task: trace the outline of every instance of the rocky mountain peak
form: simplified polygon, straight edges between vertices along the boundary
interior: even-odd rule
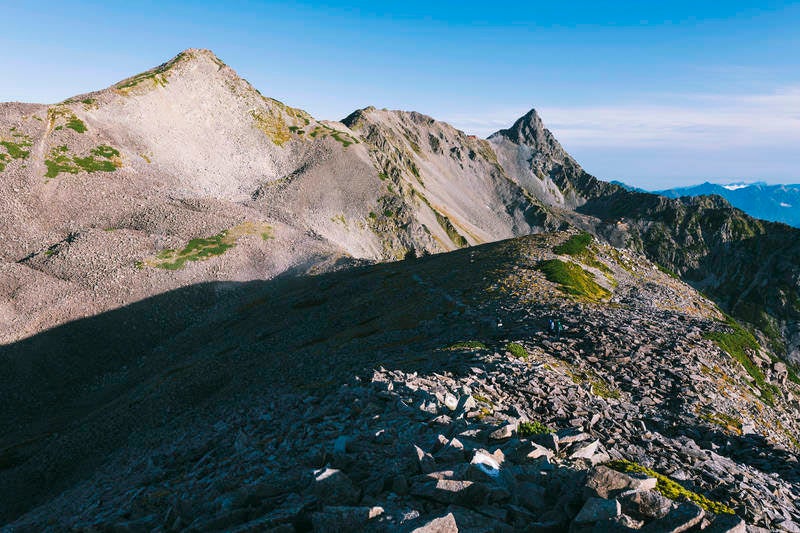
[[[140,93],[144,89],[164,87],[173,79],[188,77],[201,73],[206,82],[218,72],[222,72],[222,77],[240,80],[237,74],[231,69],[210,50],[190,48],[178,54],[168,61],[144,72],[123,80],[112,86],[113,91],[126,95]]]
[[[529,146],[535,152],[559,162],[572,159],[562,147],[550,130],[546,128],[536,109],[532,109],[521,117],[508,129],[500,130],[489,138],[504,137],[517,144]]]

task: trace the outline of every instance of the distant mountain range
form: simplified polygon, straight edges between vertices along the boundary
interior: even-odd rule
[[[796,227],[800,227],[800,184],[770,185],[763,182],[719,184],[706,182],[698,185],[655,191],[651,191],[657,194],[671,198],[692,197],[707,195],[718,195],[724,198],[733,206],[756,218],[769,221],[780,222]],[[633,191],[634,188],[625,186]]]

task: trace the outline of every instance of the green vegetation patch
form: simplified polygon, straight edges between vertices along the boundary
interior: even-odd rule
[[[57,177],[61,173],[76,174],[80,172],[113,172],[121,165],[120,154],[115,148],[105,145],[98,146],[90,150],[90,155],[86,157],[68,156],[68,148],[65,144],[53,148],[45,162],[47,169],[45,177],[49,179]]]
[[[657,479],[657,483],[656,490],[661,493],[664,497],[678,501],[690,501],[696,504],[705,510],[717,514],[735,514],[734,510],[722,503],[710,499],[700,494],[691,491],[666,476],[648,468],[642,466],[637,463],[625,460],[615,460],[605,464],[605,466],[624,473],[640,473]]]
[[[149,82],[150,86],[154,88],[159,87],[165,87],[168,83],[168,73],[171,68],[187,56],[186,52],[183,52],[168,62],[161,65],[153,69],[136,75],[120,82],[114,86],[117,91],[126,95],[130,93],[132,89],[140,85],[144,86],[145,82]]]
[[[574,383],[578,384],[589,383],[591,388],[591,392],[597,396],[608,399],[609,398],[617,399],[621,398],[621,391],[617,388],[612,386],[597,374],[590,370],[582,370],[578,369],[566,362],[563,363],[566,365],[566,374],[571,378]]]
[[[732,331],[715,331],[704,334],[704,338],[711,340],[717,344],[721,349],[741,364],[754,381],[754,385],[761,391],[761,398],[770,405],[774,405],[774,396],[778,389],[773,385],[769,384],[760,368],[756,365],[747,353],[748,350],[758,351],[760,347],[755,337],[731,317],[727,316],[726,324]]]
[[[506,350],[516,357],[521,359],[528,360],[528,352],[520,343],[511,342],[506,345]]]
[[[169,249],[162,250],[153,258],[140,262],[144,265],[169,270],[178,270],[182,268],[190,261],[203,261],[223,254],[228,250],[236,245],[239,238],[245,235],[253,235],[260,236],[262,240],[268,240],[273,238],[273,228],[268,224],[263,223],[245,222],[229,230],[225,230],[213,236],[191,239],[181,250]]]
[[[572,236],[560,245],[553,247],[553,252],[560,255],[568,255],[574,257],[578,260],[587,265],[596,268],[608,275],[612,272],[607,265],[597,259],[596,254],[590,246],[594,239],[592,235],[586,232]],[[610,278],[610,281],[614,282],[614,280]]]
[[[554,431],[544,424],[538,421],[530,421],[528,422],[520,422],[517,429],[518,436],[523,437],[552,433]]]
[[[282,114],[278,111],[268,110],[264,111],[252,110],[250,113],[255,122],[255,126],[267,135],[274,144],[281,146],[291,139],[291,133]]]
[[[586,232],[584,232],[572,236],[561,244],[554,247],[553,252],[560,255],[565,255],[578,256],[587,250],[587,248],[591,243],[593,239],[592,235]]]
[[[441,214],[434,209],[434,213],[439,224],[445,231],[452,242],[457,246],[461,248],[464,248],[468,246],[468,242],[465,237],[460,234],[447,216]]]
[[[0,141],[0,146],[4,147],[8,153],[8,156],[13,159],[27,159],[30,154],[30,150],[24,150],[32,145],[31,141],[26,137],[22,137],[19,141],[5,140]]]
[[[699,415],[701,419],[724,428],[730,432],[741,436],[743,422],[739,418],[722,413],[716,412],[706,412]]]
[[[66,127],[74,130],[79,133],[83,133],[87,131],[86,124],[74,115],[66,122]]]
[[[566,262],[556,259],[540,261],[535,268],[541,271],[550,282],[558,284],[560,289],[564,292],[571,295],[585,298],[594,301],[598,301],[610,296],[610,292],[595,282],[592,274],[586,271],[576,264],[570,262]]]
[[[319,124],[311,131],[310,135],[312,138],[316,138],[321,135],[324,137],[329,136],[333,138],[345,148],[353,144],[359,144],[359,141],[354,137],[347,133],[323,124]]]
[[[349,135],[345,133],[341,132],[337,130],[332,130],[331,136],[337,141],[342,144],[345,149],[352,144],[358,143],[358,141]]]
[[[70,108],[64,105],[73,102],[69,100],[61,104],[49,108],[47,112],[49,125],[55,131],[61,131],[65,127],[73,130],[81,134],[86,132],[87,128],[84,122],[75,115]]]
[[[90,151],[91,154],[95,156],[104,158],[109,159],[120,156],[120,152],[114,148],[110,146],[106,145],[100,145]]]
[[[466,248],[469,244],[465,237],[459,233],[448,217],[442,214],[436,209],[431,204],[425,196],[418,192],[416,194],[431,210],[434,214],[439,225],[443,229],[454,244],[460,248]]]
[[[604,380],[597,378],[591,378],[590,381],[592,392],[597,396],[608,399],[609,398],[617,399],[621,398],[621,393],[619,389],[613,388]]]
[[[169,249],[159,253],[155,258],[160,261],[154,266],[169,270],[176,270],[184,267],[187,261],[198,261],[208,259],[222,254],[235,245],[225,240],[228,232],[224,231],[211,237],[193,239],[182,249],[178,251]]]
[[[487,349],[487,347],[483,342],[477,341],[472,340],[470,341],[465,341],[457,342],[451,345],[447,348],[448,350],[471,349],[471,350],[478,349]]]

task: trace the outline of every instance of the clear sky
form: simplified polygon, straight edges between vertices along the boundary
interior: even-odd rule
[[[320,119],[339,119],[366,105],[420,111],[482,137],[508,125],[534,106],[565,147],[588,171],[604,179],[618,179],[650,189],[705,181],[757,180],[800,183],[800,2],[759,1],[631,1],[529,2],[372,1],[354,2],[158,1],[59,1],[13,2],[1,0],[0,101],[57,102],[75,94],[98,89],[163,62],[188,47],[209,48],[265,94],[307,110]]]

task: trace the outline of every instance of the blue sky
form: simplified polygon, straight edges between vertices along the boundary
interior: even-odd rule
[[[4,23],[0,38],[0,101],[18,100],[50,103],[105,86],[163,62],[187,47],[209,48],[266,94],[307,110],[318,118],[339,119],[366,105],[420,111],[475,134],[486,136],[535,107],[560,141],[588,171],[605,179],[620,179],[638,186],[656,188],[704,181],[759,180],[774,182],[800,182],[800,2],[683,2],[504,2],[275,2],[114,2],[72,1],[0,2]]]

